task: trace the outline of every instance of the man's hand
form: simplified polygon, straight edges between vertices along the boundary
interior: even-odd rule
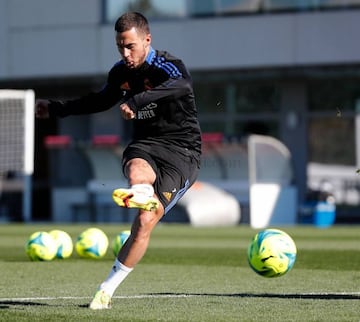
[[[125,120],[130,120],[135,118],[135,114],[126,103],[124,103],[120,105],[120,108],[122,116]]]
[[[37,100],[35,106],[35,115],[36,117],[41,119],[45,119],[49,118],[49,112],[48,108],[49,102],[48,100]]]

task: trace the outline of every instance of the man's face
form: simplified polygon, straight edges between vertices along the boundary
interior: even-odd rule
[[[125,63],[128,68],[133,69],[140,67],[144,63],[149,52],[150,45],[151,41],[151,35],[136,31],[137,30],[134,26],[133,28],[124,32],[118,32],[116,35],[116,42],[118,50]]]

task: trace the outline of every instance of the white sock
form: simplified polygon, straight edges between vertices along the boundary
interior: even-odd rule
[[[152,185],[150,184],[135,184],[131,186],[131,190],[132,189],[138,192],[146,195],[147,196],[152,197],[154,193],[154,190]]]
[[[112,268],[108,276],[102,284],[101,282],[100,289],[104,291],[106,291],[104,292],[112,297],[114,293],[117,288],[121,283],[133,269],[126,266],[119,262],[119,261],[116,257],[116,259]]]

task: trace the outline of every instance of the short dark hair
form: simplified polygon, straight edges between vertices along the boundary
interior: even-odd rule
[[[127,12],[118,18],[116,22],[114,28],[116,32],[124,32],[129,30],[133,28],[134,27],[139,31],[144,33],[145,34],[149,34],[150,32],[149,24],[147,19],[141,13],[135,12]]]

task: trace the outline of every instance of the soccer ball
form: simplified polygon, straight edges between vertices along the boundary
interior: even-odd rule
[[[266,229],[257,233],[252,239],[248,248],[248,261],[252,269],[261,276],[268,277],[278,277],[287,273],[294,265],[296,258],[297,251],[296,246],[292,238],[286,232],[276,229]]]
[[[62,259],[69,258],[71,255],[73,251],[73,244],[72,240],[70,236],[67,232],[60,230],[53,230],[48,233],[54,238],[54,239],[57,245],[57,248],[56,257]]]
[[[119,251],[122,247],[130,235],[132,233],[128,230],[126,230],[121,232],[113,239],[112,244],[112,249],[115,257],[117,256]]]
[[[96,228],[89,228],[81,233],[78,237],[75,246],[77,252],[80,257],[97,259],[101,258],[105,255],[108,248],[109,243],[108,238],[104,232],[100,229]]]
[[[57,248],[56,243],[53,237],[49,233],[40,231],[31,234],[25,246],[25,250],[27,254],[32,261],[50,261],[55,258]]]

